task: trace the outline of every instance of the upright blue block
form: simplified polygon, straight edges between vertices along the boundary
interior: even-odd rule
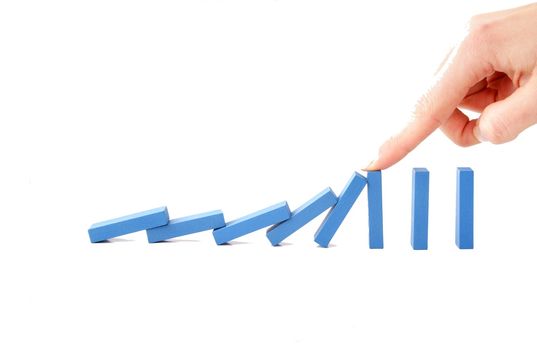
[[[414,250],[424,250],[428,249],[428,218],[429,196],[429,171],[424,168],[414,168],[413,171],[412,194],[412,206],[411,229],[411,244]]]
[[[456,245],[461,249],[473,249],[474,245],[474,174],[472,168],[457,168],[457,184],[456,207]]]
[[[220,228],[225,226],[225,222],[223,212],[219,210],[204,213],[171,220],[167,225],[147,230],[147,236],[149,243],[154,243],[198,232]]]
[[[138,231],[145,230],[165,225],[169,222],[169,217],[166,206],[130,215],[110,220],[94,224],[89,228],[88,232],[92,243],[103,241],[119,236]]]
[[[383,249],[383,219],[382,196],[382,182],[381,171],[369,171],[367,175],[368,201],[369,223],[369,245],[370,249]]]
[[[287,220],[271,227],[267,230],[267,237],[273,246],[276,246],[289,236],[298,230],[323,212],[332,207],[337,203],[337,198],[331,188],[327,188],[291,213],[291,217]]]
[[[223,227],[213,231],[213,235],[216,242],[219,245],[226,243],[237,238],[271,225],[279,223],[286,220],[290,217],[290,210],[287,203],[285,201],[272,206],[251,214],[244,217],[228,223]]]
[[[315,242],[319,244],[322,247],[328,247],[331,240],[339,227],[354,204],[367,182],[366,178],[356,172],[354,172],[351,178],[341,193],[338,201],[334,207],[329,212],[315,234]]]

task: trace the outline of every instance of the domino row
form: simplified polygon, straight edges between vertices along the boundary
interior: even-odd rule
[[[331,188],[327,188],[292,212],[285,201],[230,222],[225,221],[223,212],[218,210],[171,220],[166,207],[158,208],[94,224],[87,230],[92,243],[100,242],[129,233],[146,230],[148,243],[155,243],[203,231],[213,230],[213,237],[218,245],[225,244],[240,237],[267,227],[266,236],[272,245],[276,246],[302,227],[324,212],[329,211],[314,236],[315,242],[322,247],[328,247],[330,242],[366,185],[368,189],[369,243],[370,249],[380,249],[384,247],[383,234],[382,180],[380,171],[367,172],[367,178],[355,171],[338,197],[334,193]],[[413,172],[412,193],[411,246],[416,250],[428,250],[429,171],[424,168],[414,168]],[[473,171],[469,168],[457,168],[456,214],[456,244],[461,249],[473,249]]]

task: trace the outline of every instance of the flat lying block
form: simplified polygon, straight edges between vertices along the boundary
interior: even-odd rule
[[[473,249],[474,245],[474,174],[472,168],[457,168],[457,183],[456,206],[456,245],[461,249]]]
[[[351,178],[341,193],[338,201],[334,207],[329,212],[320,226],[315,235],[315,241],[322,247],[328,247],[331,240],[339,227],[352,207],[365,186],[367,182],[366,178],[356,172],[354,172]]]
[[[428,249],[428,219],[429,197],[429,171],[424,168],[414,168],[413,171],[412,194],[412,205],[411,228],[411,244],[414,250],[424,250]]]
[[[219,210],[208,212],[171,220],[167,225],[147,230],[148,243],[153,243],[162,241],[194,233],[221,228],[221,227],[225,226],[225,222],[223,212]]]
[[[369,245],[370,249],[383,249],[383,219],[382,196],[382,182],[381,171],[371,171],[367,173],[368,202],[369,224]]]
[[[213,235],[216,242],[219,245],[226,243],[237,238],[271,225],[279,223],[286,220],[290,217],[290,210],[287,203],[285,201],[272,206],[251,214],[244,217],[228,223],[223,227],[213,231]]]
[[[291,213],[291,217],[287,220],[281,223],[275,225],[269,228],[266,235],[273,246],[280,244],[285,239],[312,220],[319,215],[336,204],[338,199],[331,188],[327,188]]]
[[[168,212],[166,207],[161,207],[150,210],[110,220],[94,224],[89,228],[88,232],[92,243],[99,242],[130,233],[150,229],[168,224],[169,218]]]

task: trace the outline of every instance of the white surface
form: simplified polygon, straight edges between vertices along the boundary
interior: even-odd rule
[[[328,249],[317,248],[311,239],[321,217],[288,240],[290,244],[273,249],[261,231],[245,237],[237,245],[216,247],[209,232],[168,243],[149,245],[141,232],[107,244],[90,244],[86,230],[93,222],[167,204],[173,218],[221,208],[229,220],[286,199],[293,209],[329,185],[338,194],[352,172],[368,163],[380,142],[405,121],[416,96],[445,54],[453,34],[472,13],[514,6],[518,1],[474,1],[464,4],[393,1],[359,6],[357,1],[103,1],[88,2],[58,1],[5,1],[0,4],[0,208],[2,227],[0,249],[0,348],[111,349],[124,348],[181,349],[352,349],[411,348],[416,349],[535,348],[536,285],[535,160],[537,129],[529,130],[509,145],[458,149],[437,132],[405,160],[384,173],[385,250],[368,250],[365,194],[361,196]],[[476,171],[476,250],[459,252],[454,243],[455,167],[470,166]],[[411,167],[426,166],[431,172],[430,251],[414,252],[409,245]]]

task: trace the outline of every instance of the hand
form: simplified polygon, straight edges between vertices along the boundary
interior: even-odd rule
[[[370,163],[364,170],[375,170],[388,168],[403,158],[436,129],[440,128],[456,144],[464,147],[487,141],[496,144],[512,141],[524,130],[537,122],[537,3],[523,7],[476,16],[471,19],[465,37],[449,55],[438,72],[438,78],[433,86],[418,102],[413,120],[398,134],[387,141],[380,147],[378,159]],[[459,108],[463,108],[482,113],[478,119],[470,120]]]

